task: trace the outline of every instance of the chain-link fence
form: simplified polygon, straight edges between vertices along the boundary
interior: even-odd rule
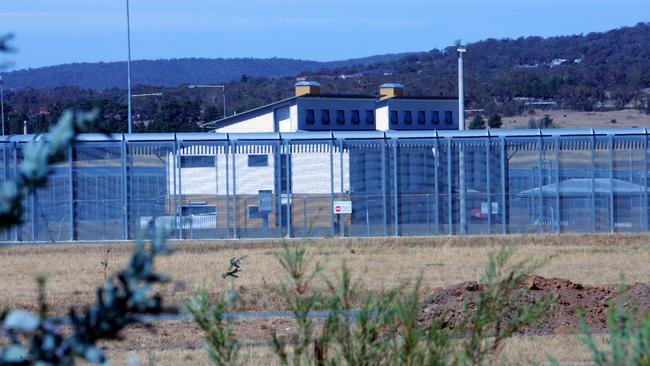
[[[159,225],[167,228],[175,239],[269,238],[323,236],[376,236],[566,232],[648,231],[648,135],[645,129],[582,130],[440,131],[388,133],[376,132],[257,134],[182,134],[82,135],[71,150],[67,162],[52,167],[48,185],[25,200],[23,225],[1,235],[2,241],[124,240],[133,238]],[[2,143],[0,181],[15,177],[26,144],[37,136],[8,136]],[[335,202],[350,202],[351,212],[336,212]]]

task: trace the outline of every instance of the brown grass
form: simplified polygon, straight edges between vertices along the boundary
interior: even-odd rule
[[[421,274],[426,288],[436,288],[478,278],[489,253],[502,245],[517,245],[515,259],[548,259],[536,273],[543,276],[566,278],[576,282],[597,285],[618,283],[622,275],[627,282],[650,282],[650,235],[646,234],[586,235],[488,236],[348,239],[321,239],[308,241],[307,246],[313,256],[325,269],[325,276],[333,276],[344,260],[351,267],[354,275],[362,280],[370,291],[396,286]],[[61,314],[70,306],[80,306],[93,301],[94,288],[103,282],[103,271],[100,262],[106,249],[110,247],[109,270],[113,271],[124,266],[132,248],[132,243],[81,243],[54,245],[25,245],[0,247],[0,306],[35,309],[35,276],[40,273],[48,274],[47,294],[54,313]],[[282,309],[282,303],[273,290],[284,274],[273,255],[284,245],[294,241],[263,241],[176,242],[177,253],[159,260],[158,269],[185,283],[184,287],[170,285],[162,290],[166,300],[177,305],[188,297],[192,289],[203,283],[215,297],[230,283],[237,285],[249,302],[247,308],[257,310]],[[159,322],[155,336],[138,327],[126,331],[126,341],[104,345],[115,364],[124,364],[137,358],[144,365],[151,357],[157,365],[207,364],[207,359],[201,347],[201,332],[190,322]],[[518,337],[508,340],[500,364],[516,364],[544,363],[550,354],[565,364],[588,361],[587,350],[570,335],[554,336]],[[287,318],[237,322],[237,331],[245,345],[243,353],[249,365],[275,364],[270,349],[264,344],[271,329],[289,333],[295,328]],[[231,256],[248,255],[240,279],[224,281],[220,276]]]
[[[627,283],[650,281],[650,257],[649,234],[611,235],[590,235],[493,236],[360,239],[322,239],[309,241],[307,245],[314,259],[324,267],[326,277],[334,276],[344,260],[351,266],[354,275],[362,278],[370,291],[397,286],[422,274],[425,288],[437,288],[479,278],[489,252],[502,245],[517,245],[515,259],[538,259],[551,258],[535,273],[543,276],[566,278],[576,282],[594,285],[618,283],[623,275]],[[94,301],[94,288],[103,282],[103,270],[100,264],[105,250],[110,247],[109,272],[124,267],[133,245],[124,243],[25,245],[0,248],[0,307],[20,307],[35,309],[35,276],[41,272],[48,276],[47,294],[54,313],[61,314],[71,305],[83,305]],[[177,252],[168,257],[159,258],[158,269],[184,283],[184,286],[168,286],[161,291],[172,304],[178,304],[189,296],[191,291],[204,282],[208,291],[216,295],[232,282],[240,288],[248,299],[247,310],[276,310],[283,307],[273,290],[284,275],[274,255],[286,241],[224,241],[218,242],[180,242],[176,244]],[[240,278],[235,280],[221,280],[220,273],[226,270],[229,257],[247,255]]]
[[[538,119],[542,118],[547,113],[553,120],[553,124],[558,127],[563,128],[618,128],[645,127],[650,124],[650,116],[638,110],[634,110],[626,109],[626,110],[590,112],[569,111],[561,110],[537,110],[533,116],[528,114],[509,117],[503,117],[503,124],[502,128],[528,128],[528,121],[530,117]],[[617,121],[612,124],[612,120]]]

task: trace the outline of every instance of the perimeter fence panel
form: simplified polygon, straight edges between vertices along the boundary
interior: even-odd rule
[[[619,232],[637,232],[645,230],[646,215],[647,209],[645,168],[647,164],[644,162],[646,150],[645,143],[645,136],[616,136],[611,139],[612,149],[612,191],[614,231]]]
[[[130,239],[138,238],[142,233],[150,231],[157,227],[162,227],[174,234],[174,230],[179,225],[174,207],[174,195],[169,192],[174,186],[169,184],[171,176],[173,182],[174,171],[173,166],[175,162],[173,156],[174,146],[172,142],[155,141],[151,142],[126,142],[125,170],[127,186],[127,205],[128,223],[127,232]]]
[[[114,240],[123,238],[124,211],[122,206],[123,186],[120,144],[112,142],[104,143],[78,143],[72,149],[72,181],[73,207],[71,239],[76,240]],[[56,192],[57,178],[52,181]]]
[[[436,195],[436,143],[431,140],[397,140],[397,147],[397,191],[398,197],[397,218],[399,225],[399,235],[430,235],[436,231],[434,220],[436,220],[436,205],[438,201]]]
[[[595,177],[594,166],[595,161],[593,151],[594,141],[592,136],[563,136],[559,138],[560,148],[559,155],[560,159],[559,180],[559,185],[555,187],[560,198],[560,220],[562,232],[593,232],[595,225],[595,204],[594,181]]]
[[[649,226],[648,169],[649,140],[645,131],[586,130],[569,132],[536,130],[495,136],[458,133],[425,138],[423,134],[395,134],[384,138],[354,133],[319,139],[306,134],[259,135],[253,136],[178,135],[126,136],[114,140],[83,135],[71,150],[67,160],[53,166],[46,187],[40,188],[23,201],[23,224],[1,234],[0,241],[44,241],[133,239],[155,227],[167,227],[174,238],[187,239],[427,235],[558,232],[646,232]],[[16,177],[27,143],[35,138],[19,136],[5,139],[0,156],[0,183]],[[335,214],[333,201],[351,201],[352,214]]]
[[[593,144],[594,148],[593,152],[594,160],[594,179],[593,181],[595,197],[595,223],[594,232],[614,232],[614,212],[612,208],[614,184],[612,173],[612,144],[613,140],[609,137],[602,136],[594,137]]]
[[[332,235],[332,197],[333,182],[331,173],[333,169],[333,153],[331,161],[329,153],[333,152],[331,140],[291,141],[289,144],[291,160],[291,194],[290,198],[291,206],[291,213],[290,211],[292,236],[299,237],[319,237]],[[360,203],[351,194],[353,209],[349,234],[353,236],[362,235],[365,230],[365,216],[364,219],[364,231],[355,230],[358,219],[354,217],[361,208]],[[355,175],[354,168],[351,164],[350,179]],[[356,153],[350,152],[351,156]]]
[[[277,141],[256,141],[240,140],[232,144],[229,165],[233,169],[230,173],[232,177],[229,208],[232,227],[231,236],[239,238],[283,237],[288,235],[290,228],[288,224],[290,218],[291,198],[291,156],[286,148]]]
[[[167,193],[166,206],[168,214],[174,214],[178,216],[177,231],[181,238],[190,239],[218,239],[229,238],[231,234],[229,197],[230,187],[230,167],[228,147],[225,143],[211,142],[184,142],[180,141],[167,164],[167,186]]]
[[[540,155],[541,149],[541,142],[539,138],[518,137],[507,139],[505,148],[506,158],[507,189],[506,200],[507,220],[508,224],[507,233],[533,233],[540,232],[544,225],[541,211],[543,186],[541,186]]]

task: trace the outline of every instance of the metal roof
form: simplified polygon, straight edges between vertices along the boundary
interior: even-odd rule
[[[329,131],[309,132],[305,131],[277,133],[273,132],[263,133],[221,133],[207,132],[185,133],[145,133],[123,134],[80,134],[77,138],[77,142],[125,141],[129,142],[168,141],[217,141],[240,140],[276,140],[280,139],[295,140],[350,139],[403,139],[480,138],[523,137],[537,138],[566,137],[640,136],[650,138],[650,130],[643,128],[601,129],[579,128],[574,129],[503,129],[481,130],[433,130],[367,131]],[[0,143],[23,143],[42,139],[47,140],[47,134],[30,134],[26,135],[6,135],[0,139]]]
[[[520,192],[519,196],[525,197],[536,196],[540,194],[545,195],[555,195],[558,193],[563,196],[586,196],[593,193],[604,194],[635,195],[645,191],[647,187],[617,179],[603,178],[572,178],[555,183],[532,189]]]

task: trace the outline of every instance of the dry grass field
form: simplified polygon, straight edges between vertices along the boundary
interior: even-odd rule
[[[650,282],[650,235],[642,234],[593,235],[480,236],[456,237],[339,239],[321,239],[306,241],[313,260],[324,266],[323,277],[334,278],[344,260],[352,269],[353,275],[361,280],[369,291],[398,286],[422,274],[425,291],[479,278],[489,253],[504,245],[515,246],[514,259],[546,260],[536,273],[541,276],[565,278],[582,284],[598,285],[618,283],[623,276],[627,283]],[[112,272],[124,266],[132,248],[132,243],[83,243],[48,245],[21,245],[0,247],[0,308],[22,307],[35,310],[36,286],[34,278],[40,273],[48,275],[47,296],[53,313],[63,314],[69,306],[81,306],[93,301],[95,287],[103,283],[104,273],[101,265],[106,249],[110,249],[108,271]],[[166,301],[176,306],[188,298],[192,290],[203,283],[214,298],[232,283],[242,291],[246,310],[282,310],[283,305],[274,290],[284,274],[274,256],[287,241],[171,242],[177,251],[170,257],[162,257],[157,263],[159,271],[173,276],[179,282],[160,289]],[[158,335],[152,335],[141,329],[130,329],[124,342],[106,345],[116,364],[124,364],[131,357],[138,357],[143,363],[152,357],[157,364],[203,364],[207,361],[200,347],[200,333],[190,322],[158,322]],[[506,365],[545,361],[548,353],[565,362],[581,362],[587,360],[586,350],[571,336],[551,336],[519,337],[509,340],[504,352]],[[270,363],[269,350],[264,344],[270,328],[290,332],[294,326],[287,318],[237,322],[238,334],[242,334],[250,364]],[[240,279],[223,280],[219,274],[226,270],[229,257],[247,255]],[[322,279],[317,286],[326,286]]]
[[[625,110],[598,112],[587,112],[556,110],[537,110],[534,115],[519,115],[511,117],[503,117],[503,128],[528,128],[528,121],[530,117],[537,119],[542,118],[546,113],[553,119],[555,125],[561,128],[611,128],[650,127],[650,116],[637,110]],[[467,122],[468,127],[471,120],[471,115]]]

